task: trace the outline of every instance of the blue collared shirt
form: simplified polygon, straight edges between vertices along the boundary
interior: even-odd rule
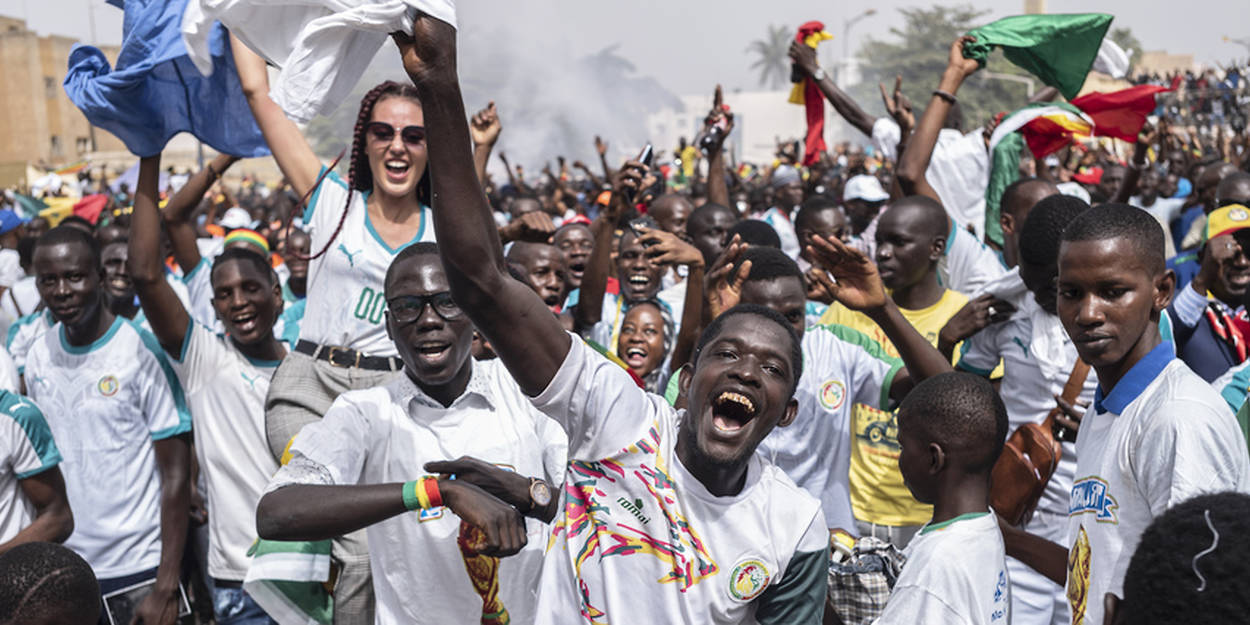
[[[1095,392],[1094,407],[1095,413],[1111,412],[1118,415],[1152,383],[1168,364],[1175,359],[1172,346],[1164,340],[1130,368],[1130,369],[1107,394],[1100,383]]]

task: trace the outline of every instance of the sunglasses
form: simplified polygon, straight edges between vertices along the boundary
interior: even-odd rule
[[[404,324],[411,323],[419,319],[428,303],[443,320],[451,321],[464,317],[464,312],[454,301],[449,292],[440,292],[428,296],[409,295],[401,296],[388,300],[388,309],[392,317],[399,323]]]
[[[396,128],[388,123],[379,121],[371,121],[366,126],[366,131],[371,139],[388,143],[392,141],[396,132]],[[410,125],[399,131],[405,144],[413,146],[424,144],[426,135],[424,126]]]

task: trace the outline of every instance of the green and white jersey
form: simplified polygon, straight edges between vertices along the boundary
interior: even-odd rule
[[[387,338],[384,321],[385,302],[384,278],[391,261],[400,250],[412,243],[435,240],[431,209],[423,205],[421,224],[415,238],[397,248],[391,248],[384,242],[371,223],[366,205],[369,192],[353,192],[342,228],[324,255],[310,262],[307,289],[307,306],[300,328],[300,339],[320,344],[350,348],[372,356],[398,356],[393,343]],[[337,174],[330,172],[312,194],[303,221],[312,241],[311,248],[314,254],[325,247],[338,226],[347,202],[348,186]]]
[[[20,481],[49,470],[61,462],[61,456],[53,440],[52,434],[42,412],[32,401],[18,394],[7,391],[0,391],[0,544],[10,540],[35,518],[35,511],[20,489]]]
[[[107,332],[88,346],[73,346],[66,341],[64,327],[58,323],[40,337],[29,352],[25,374],[29,395],[42,408],[64,459],[61,465],[69,502],[74,512],[75,528],[65,545],[84,557],[99,578],[116,578],[141,572],[158,566],[161,552],[160,537],[161,482],[152,442],[190,432],[191,420],[179,383],[155,337],[131,321],[118,316]]]

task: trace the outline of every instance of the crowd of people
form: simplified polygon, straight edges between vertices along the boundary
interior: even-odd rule
[[[597,164],[563,158],[534,176],[502,158],[507,179],[487,173],[508,112],[504,101],[468,115],[461,95],[453,27],[421,15],[410,33],[393,34],[409,80],[378,84],[362,99],[343,168],[321,161],[296,123],[271,99],[265,61],[237,38],[230,42],[242,92],[285,180],[275,189],[220,180],[238,158],[221,154],[196,173],[162,177],[161,155],[141,155],[136,186],[116,189],[99,220],[24,218],[0,209],[0,308],[9,318],[0,382],[0,623],[578,623],[1100,623],[1243,622],[1250,618],[1246,512],[1250,504],[1250,319],[1250,191],[1241,71],[1186,77],[1192,91],[1162,103],[1126,154],[1104,141],[1074,142],[1047,159],[1023,158],[994,224],[986,224],[985,192],[962,173],[985,165],[991,130],[964,130],[959,91],[979,68],[958,39],[923,111],[882,87],[888,116],[873,118],[822,70],[812,47],[794,43],[792,62],[863,138],[806,159],[801,142],[779,144],[774,164],[731,163],[734,117],[717,88],[701,134],[670,153],[651,148],[617,166],[596,137]]]

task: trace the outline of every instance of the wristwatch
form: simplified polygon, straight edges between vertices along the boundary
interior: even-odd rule
[[[530,510],[534,510],[544,508],[550,504],[552,497],[552,489],[544,480],[537,478],[530,478],[529,495],[530,493],[531,505]]]

